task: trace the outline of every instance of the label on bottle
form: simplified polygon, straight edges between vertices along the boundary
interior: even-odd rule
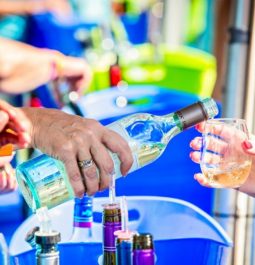
[[[136,145],[134,141],[132,141],[128,135],[125,129],[122,125],[117,122],[115,122],[107,126],[110,129],[116,132],[124,138],[128,143],[132,151],[133,158],[133,162],[132,166],[129,171],[129,173],[133,172],[134,171],[140,167],[138,163],[138,160],[136,155],[134,151],[136,149]],[[117,178],[118,178],[122,175],[120,171],[120,161],[118,155],[114,153],[110,152],[110,154],[114,162],[114,166],[116,177]]]
[[[91,227],[92,225],[93,220],[93,216],[92,205],[80,204],[76,205],[75,204],[74,215],[74,226],[77,227]]]
[[[28,171],[27,169],[28,174],[32,176],[33,182],[37,183],[38,182],[42,181],[45,182],[48,177],[54,178],[56,174],[61,175],[58,168],[57,167],[55,163],[48,163],[50,164],[35,167],[29,168],[28,167]]]

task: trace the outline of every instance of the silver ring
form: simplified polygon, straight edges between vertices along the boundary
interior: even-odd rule
[[[93,160],[91,159],[86,160],[78,161],[78,165],[81,169],[86,168],[88,168],[92,166],[93,164]]]

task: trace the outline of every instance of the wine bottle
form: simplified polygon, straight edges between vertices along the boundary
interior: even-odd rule
[[[151,234],[147,233],[142,233],[144,234],[137,234],[133,236],[133,265],[145,265],[143,264],[150,265],[155,265],[155,258],[153,242],[153,238]]]
[[[60,233],[55,231],[52,231],[48,233],[40,232],[42,231],[38,231],[36,232],[35,232],[36,252],[36,265],[42,265],[42,264],[46,265],[50,265],[55,264],[53,265],[58,265],[60,264],[59,257],[58,243],[61,240]]]
[[[83,198],[79,199],[80,198],[75,198],[74,210],[73,231],[72,235],[70,239],[70,242],[90,242],[92,238],[92,234],[93,214],[93,202],[92,197],[85,195]]]
[[[116,238],[114,233],[122,229],[121,220],[121,209],[119,203],[114,203],[116,204],[107,204],[103,205],[103,258],[103,265],[117,265],[116,247],[115,240]]]
[[[134,162],[129,172],[134,171],[153,162],[161,156],[170,140],[176,135],[184,130],[189,128],[200,122],[214,117],[218,112],[217,105],[213,99],[207,98],[175,112],[162,116],[157,116],[147,113],[139,113],[128,116],[114,122],[106,127],[120,134],[128,143],[132,152]],[[19,187],[25,199],[30,207],[34,210],[44,206],[51,208],[66,201],[74,198],[73,190],[68,180],[64,165],[62,162],[44,154],[21,164],[16,169],[16,174]],[[118,155],[109,151],[114,163],[114,167],[116,178],[121,177],[120,166],[120,162]]]

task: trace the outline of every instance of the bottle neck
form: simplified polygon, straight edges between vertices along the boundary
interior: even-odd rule
[[[187,107],[181,109],[177,111],[173,114],[173,116],[178,127],[182,130],[184,130],[194,126],[195,125],[209,118],[206,110],[204,106],[201,102],[197,102]]]
[[[85,198],[84,197],[83,202],[77,200],[75,203],[74,210],[73,231],[73,233],[70,241],[74,241],[85,242],[89,240],[92,236],[93,213],[92,203],[91,199],[90,201],[89,199],[87,203]]]
[[[74,209],[74,216],[73,225],[74,227],[87,228],[91,228],[93,220],[93,211],[92,202],[90,201],[88,202],[83,203],[77,202],[75,202]]]
[[[92,236],[92,227],[74,227],[72,235],[70,241],[73,242],[89,242],[91,240]]]

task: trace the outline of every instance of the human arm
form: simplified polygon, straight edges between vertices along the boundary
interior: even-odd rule
[[[67,114],[58,110],[33,108],[22,108],[23,113],[28,117],[31,122],[27,129],[31,138],[30,146],[39,149],[43,152],[61,161],[65,164],[66,170],[75,193],[79,197],[83,196],[84,192],[92,194],[99,190],[102,190],[109,186],[110,178],[110,174],[114,171],[113,162],[107,150],[108,149],[115,153],[117,153],[121,162],[121,171],[123,175],[126,175],[132,164],[132,155],[129,147],[126,141],[116,133],[103,126],[97,121]],[[88,168],[79,169],[78,165],[78,161],[88,160],[92,158],[95,163]],[[97,176],[96,168],[98,168],[100,176]]]
[[[62,16],[65,15],[70,14],[71,10],[71,8],[67,0],[35,0],[37,1],[31,0],[18,0],[14,1],[6,0],[0,0],[0,15],[29,15],[44,12],[49,11]]]
[[[16,109],[4,101],[0,100],[0,147],[4,146],[4,145],[9,143],[13,144],[17,148],[22,148],[26,147],[29,141],[30,141],[29,136],[26,131],[26,128],[29,122],[20,110]],[[0,194],[9,192],[15,190],[17,186],[15,175],[14,171],[10,163],[13,157],[13,153],[6,153],[2,151],[0,157]],[[12,130],[12,133],[9,133],[8,130]]]
[[[17,94],[29,91],[41,85],[53,80],[64,79],[69,85],[71,90],[77,91],[80,96],[82,94],[88,85],[91,79],[91,71],[86,61],[80,58],[66,56],[54,50],[42,49],[36,48],[26,44],[15,41],[0,38],[0,92],[12,94]]]

